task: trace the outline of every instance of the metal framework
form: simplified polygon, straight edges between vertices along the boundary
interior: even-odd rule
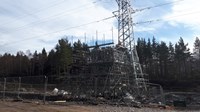
[[[133,11],[133,10],[130,6],[130,1],[128,0],[116,0],[118,5],[118,11],[117,11],[113,14],[117,15],[118,23],[118,44],[120,44],[124,47],[131,49],[132,49],[133,46],[132,46],[130,42],[133,41],[133,27],[131,14]],[[130,40],[131,38],[132,40]]]
[[[131,5],[130,0],[116,0],[116,1],[118,5],[118,11],[114,12],[118,20],[118,44],[128,49],[129,55],[130,53],[131,60],[130,60],[132,65],[134,69],[134,73],[132,74],[135,78],[135,83],[138,90],[138,94],[141,94],[141,92],[147,91],[146,85],[146,81],[144,78],[144,74],[142,70],[141,65],[140,65],[138,56],[134,40],[134,36],[133,25],[132,16],[131,16],[134,11],[131,7]]]
[[[89,47],[90,49],[89,54],[86,52],[77,51],[73,57],[74,64],[72,64],[71,75],[64,81],[68,82],[68,86],[67,90],[70,90],[74,95],[79,94],[86,94],[89,96],[98,96],[98,95],[106,97],[119,97],[125,95],[130,92],[132,95],[139,96],[144,95],[147,91],[146,82],[139,60],[135,44],[134,45],[133,28],[133,24],[131,15],[133,12],[129,0],[116,0],[120,9],[114,13],[118,20],[118,44],[114,47],[104,47],[114,43],[110,43],[99,45]]]

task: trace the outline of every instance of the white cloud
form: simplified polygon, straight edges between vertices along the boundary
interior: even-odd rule
[[[84,33],[88,34],[87,35],[87,41],[91,40],[92,36],[95,36],[96,30],[99,32],[99,39],[103,38],[103,34],[105,34],[106,39],[112,39],[111,34],[112,36],[111,28],[113,27],[113,23],[115,19],[111,19],[106,21],[103,21],[80,27],[72,28],[72,27],[81,25],[112,16],[112,10],[105,9],[100,3],[101,1],[94,3],[93,4],[94,0],[66,0],[68,1],[62,0],[55,1],[43,0],[29,0],[31,1],[23,0],[13,0],[10,2],[3,0],[2,3],[5,2],[5,3],[0,5],[0,9],[2,8],[6,10],[5,14],[0,14],[0,20],[3,24],[0,25],[0,32],[1,42],[0,53],[8,52],[15,53],[20,50],[25,52],[28,48],[32,51],[37,50],[41,51],[44,46],[48,51],[53,48],[56,44],[58,39],[66,35],[71,35],[80,37],[84,37]],[[116,29],[114,28],[114,35],[117,35]]]
[[[106,39],[111,40],[112,36],[111,28],[114,27],[114,41],[117,42],[117,30],[115,26],[116,18],[111,19],[106,21],[103,21],[80,27],[72,28],[72,27],[80,25],[112,16],[112,11],[115,11],[116,6],[115,1],[108,2],[105,0],[101,0],[93,4],[94,0],[28,0],[15,0],[9,1],[5,0],[1,0],[0,9],[0,20],[3,24],[0,24],[0,35],[1,39],[0,44],[0,54],[7,52],[15,53],[20,50],[25,52],[28,48],[32,51],[36,50],[41,51],[44,46],[48,51],[53,48],[56,44],[58,39],[62,37],[67,35],[71,35],[79,37],[83,41],[85,41],[84,36],[86,32],[87,38],[87,42],[91,41],[96,39],[96,29],[98,32],[98,39],[101,40],[103,39],[103,35],[105,34]],[[178,3],[172,5],[172,7],[168,6],[164,7],[159,7],[139,13],[137,13],[138,15],[133,16],[135,22],[141,21],[152,20],[159,18],[164,18],[164,20],[169,22],[171,26],[175,27],[181,24],[186,28],[195,31],[190,34],[192,38],[188,38],[188,32],[181,32],[182,36],[187,44],[188,41],[191,48],[193,45],[193,40],[196,36],[200,36],[200,30],[198,18],[200,18],[200,13],[189,14],[189,13],[200,11],[200,1],[194,0],[185,0]],[[146,34],[149,34],[159,38],[157,35],[162,35],[158,40],[167,40],[167,38],[161,38],[167,36],[162,34],[161,28],[166,28],[167,32],[172,32],[164,22],[156,22],[154,23],[138,25],[133,29],[136,33],[136,37],[141,35],[150,36]],[[146,6],[152,6],[161,3],[166,3],[166,1],[160,0],[157,0],[148,2],[140,1],[136,5],[141,7]],[[77,41],[77,38],[74,38],[73,41]],[[178,1],[176,0],[167,0],[170,1]],[[68,39],[72,41],[72,37]]]
[[[191,52],[192,52],[194,40],[195,40],[196,36],[200,36],[200,25],[199,27],[200,21],[199,22],[200,14],[200,9],[199,4],[200,6],[200,1],[194,0],[184,0],[172,5],[171,9],[171,13],[168,14],[163,17],[164,19],[164,21],[166,21],[171,25],[175,27],[181,26],[183,29],[187,29],[189,30],[184,32],[182,31],[180,36],[182,36],[185,42],[189,44],[188,47],[189,47]],[[178,1],[176,0],[172,0],[173,2]],[[178,40],[175,41],[178,42]],[[180,34],[180,31],[179,32]]]
[[[164,19],[164,20],[169,21],[170,24],[173,25],[179,25],[176,23],[182,24],[186,27],[188,27],[194,30],[200,31],[200,26],[199,28],[200,20],[199,22],[200,14],[200,9],[199,4],[200,6],[200,1],[194,0],[185,0],[178,3],[179,4],[174,4],[171,9],[172,9],[172,12],[165,16]],[[171,0],[174,1],[178,1],[176,0]]]

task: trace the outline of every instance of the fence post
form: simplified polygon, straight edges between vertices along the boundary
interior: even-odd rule
[[[20,95],[21,83],[21,77],[19,77],[19,81],[18,90],[18,98],[20,98],[19,95]]]
[[[94,84],[95,88],[94,87],[95,90],[95,98],[97,98],[97,82],[98,80],[96,76],[95,79],[95,86]]]
[[[5,96],[6,84],[6,78],[4,78],[4,82],[3,95],[3,101],[5,101]]]
[[[43,102],[45,105],[46,99],[46,93],[48,81],[48,77],[44,76],[45,79],[44,90]]]
[[[166,104],[165,99],[165,97],[162,86],[160,85],[159,84],[161,95],[161,99],[163,104]]]

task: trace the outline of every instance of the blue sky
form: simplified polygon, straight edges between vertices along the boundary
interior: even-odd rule
[[[78,39],[85,42],[85,34],[86,36],[86,43],[92,44],[96,38],[96,31],[98,31],[98,40],[112,40],[112,30],[113,28],[114,41],[117,42],[117,31],[116,18],[110,19],[105,21],[95,22],[91,24],[80,27],[76,27],[81,25],[95,21],[100,20],[107,17],[113,16],[112,12],[117,10],[117,5],[115,0],[0,0],[0,54],[7,52],[14,54],[18,51],[26,52],[29,49],[32,53],[36,50],[40,52],[44,47],[48,51],[54,48],[58,40],[63,37],[69,36],[69,40],[74,42]],[[134,27],[135,34],[135,38],[141,37],[146,38],[152,38],[153,36],[159,41],[166,41],[167,43],[170,41],[175,44],[181,36],[189,45],[190,49],[192,49],[193,44],[195,37],[200,35],[200,21],[197,19],[200,18],[200,1],[194,0],[131,0],[132,5],[133,9],[139,9],[164,3],[175,2],[175,3],[149,9],[133,14],[133,21],[138,22],[158,19],[161,21],[156,21],[149,23],[143,24],[139,24]]]

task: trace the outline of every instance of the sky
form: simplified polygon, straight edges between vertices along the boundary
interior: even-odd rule
[[[115,0],[0,0],[0,54],[8,53],[15,54],[19,51],[28,52],[34,52],[37,50],[39,53],[44,47],[48,52],[52,49],[54,49],[59,39],[67,37],[70,42],[74,42],[79,39],[88,44],[93,45],[97,39],[100,44],[106,42],[110,42],[114,39],[115,44],[117,41],[117,19],[115,18],[102,21],[98,21],[105,18],[113,16],[112,12],[118,10],[117,4]],[[170,41],[174,44],[182,37],[192,51],[194,39],[200,35],[200,1],[194,0],[130,0],[132,7],[136,12],[132,15],[134,24],[135,23],[146,21],[152,21],[142,24],[136,24],[134,27],[134,36],[136,40],[138,37],[147,38],[145,39],[155,37],[158,42],[163,41],[167,43]],[[147,7],[152,7],[142,11],[136,11]],[[164,4],[166,5],[159,5]]]

